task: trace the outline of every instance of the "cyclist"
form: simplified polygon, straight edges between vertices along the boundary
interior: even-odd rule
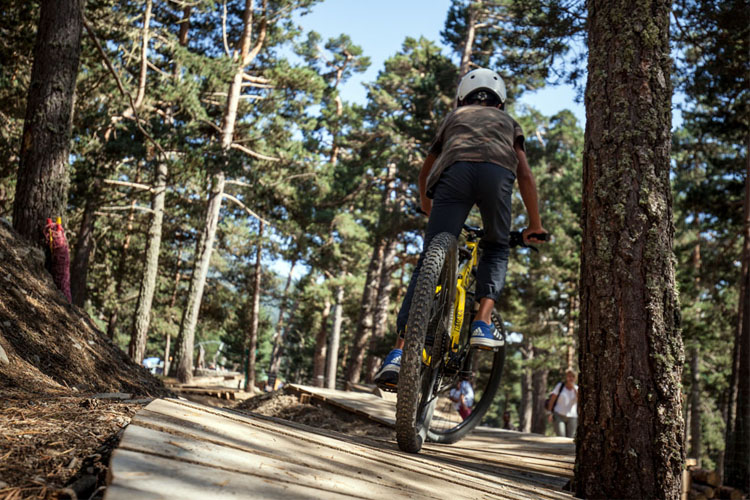
[[[504,342],[492,323],[491,313],[503,287],[508,262],[512,187],[516,177],[529,220],[528,228],[523,231],[524,244],[543,242],[528,235],[544,233],[539,214],[536,184],[526,159],[523,133],[520,125],[505,111],[506,89],[501,76],[488,69],[480,68],[467,73],[459,82],[456,99],[457,106],[443,121],[424,161],[419,177],[420,200],[422,209],[429,217],[422,253],[414,270],[397,318],[398,340],[376,375],[375,382],[385,390],[393,390],[397,385],[405,331],[414,290],[426,251],[432,238],[443,231],[458,236],[470,211],[475,204],[479,207],[485,232],[481,245],[483,250],[477,270],[476,296],[479,301],[479,309],[471,325],[470,345],[490,348],[500,347]]]

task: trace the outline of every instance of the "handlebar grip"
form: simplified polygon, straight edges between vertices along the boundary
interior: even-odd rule
[[[539,241],[548,241],[549,239],[549,233],[531,233],[527,235],[527,238],[533,238]]]

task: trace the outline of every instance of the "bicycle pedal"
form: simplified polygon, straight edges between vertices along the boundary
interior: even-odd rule
[[[484,346],[478,345],[480,346],[472,346],[472,348],[485,351],[497,352],[499,349],[499,347],[492,347]]]
[[[383,384],[376,386],[383,391],[392,393],[396,393],[397,391],[397,385],[393,384]]]

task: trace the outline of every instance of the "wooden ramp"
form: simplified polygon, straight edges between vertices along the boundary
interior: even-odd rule
[[[119,447],[113,453],[110,471],[110,485],[105,496],[106,500],[171,499],[275,498],[439,498],[462,499],[491,498],[532,499],[571,499],[570,495],[560,490],[572,470],[573,446],[570,440],[559,441],[500,431],[483,431],[457,445],[449,446],[427,445],[420,455],[399,452],[391,435],[378,439],[347,436],[273,418],[253,416],[171,399],[154,401],[139,412],[125,431]]]

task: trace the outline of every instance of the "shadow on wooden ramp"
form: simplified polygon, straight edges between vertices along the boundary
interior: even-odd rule
[[[559,489],[566,482],[567,468],[562,466],[556,469],[546,462],[539,464],[553,472],[529,469],[519,472],[501,459],[504,454],[510,456],[515,444],[494,443],[492,435],[481,436],[482,443],[496,447],[490,458],[462,443],[458,446],[429,446],[419,455],[401,453],[389,435],[379,439],[348,436],[268,417],[253,416],[176,400],[154,400],[138,413],[126,430],[119,447],[113,454],[110,471],[110,485],[105,496],[106,500],[165,499],[286,498],[462,498],[561,499],[571,497]],[[572,461],[572,444],[563,442],[570,448],[563,466]]]

